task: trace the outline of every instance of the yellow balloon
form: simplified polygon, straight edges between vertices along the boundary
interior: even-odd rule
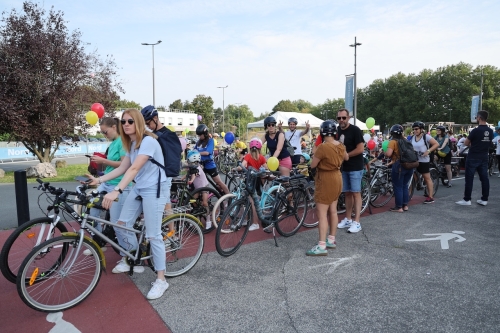
[[[97,124],[99,118],[98,117],[97,113],[93,111],[90,111],[86,113],[85,117],[87,121],[90,125],[94,125]]]
[[[226,133],[225,132],[221,132],[221,136],[224,137]]]
[[[175,132],[175,128],[171,125],[167,125],[169,126],[166,126],[170,131]]]
[[[277,158],[275,157],[270,157],[267,161],[267,163],[269,170],[274,171],[276,171],[277,170],[279,166],[279,162]]]

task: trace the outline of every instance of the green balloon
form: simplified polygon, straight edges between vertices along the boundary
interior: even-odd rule
[[[388,147],[389,142],[390,141],[387,140],[383,141],[382,146],[383,151],[386,152]]]
[[[374,118],[370,117],[368,119],[367,117],[366,124],[367,128],[370,129],[375,125],[375,122]]]

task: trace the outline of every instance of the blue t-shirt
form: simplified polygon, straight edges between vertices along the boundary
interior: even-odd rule
[[[212,138],[209,138],[207,145],[204,147],[200,144],[201,145],[196,144],[195,149],[201,153],[202,152],[209,152],[209,155],[201,155],[201,161],[205,169],[212,169],[216,168],[216,165],[214,161],[213,161],[214,141]]]
[[[489,148],[490,148],[493,137],[493,130],[486,125],[480,125],[471,131],[468,137],[470,143],[470,147],[469,152],[467,158],[480,159],[488,159]]]
[[[136,183],[135,187],[139,189],[143,188],[156,187],[158,182],[158,175],[160,172],[160,182],[166,182],[166,177],[165,172],[156,165],[149,161],[148,160],[139,171],[134,179]],[[164,159],[161,147],[157,140],[149,136],[145,136],[142,141],[139,149],[135,149],[135,141],[132,142],[131,151],[126,153],[129,156],[132,164],[133,164],[138,155],[146,155],[153,158],[162,165],[164,161]]]

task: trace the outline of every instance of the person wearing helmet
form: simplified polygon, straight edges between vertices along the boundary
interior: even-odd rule
[[[301,149],[301,137],[309,132],[310,126],[308,121],[305,122],[305,129],[297,132],[297,128],[298,122],[297,118],[293,117],[288,119],[288,126],[289,130],[284,133],[286,138],[290,143],[293,148],[294,146],[295,154],[291,157],[292,165],[296,165],[300,163]],[[278,130],[282,132],[282,122],[280,121],[278,125]]]
[[[465,163],[465,185],[464,196],[461,201],[456,202],[456,204],[461,205],[470,206],[474,178],[474,174],[478,171],[480,182],[481,180],[482,194],[481,198],[475,202],[482,206],[487,206],[490,187],[489,182],[488,169],[489,151],[494,134],[493,131],[486,122],[488,117],[488,111],[482,110],[477,113],[476,118],[479,124],[477,127],[471,130],[467,138],[464,143],[464,146],[470,147]]]
[[[188,184],[193,185],[195,189],[209,186],[209,182],[203,169],[200,164],[201,160],[201,154],[196,150],[191,150],[187,156],[188,173],[181,178],[183,180],[187,177],[189,177]],[[206,217],[205,227],[208,231],[212,228],[211,215],[209,210],[208,197],[208,192],[202,192],[202,204],[206,211],[207,212]]]
[[[290,176],[290,171],[292,168],[292,161],[289,153],[285,147],[285,136],[283,132],[279,131],[276,125],[277,123],[275,118],[271,116],[264,118],[264,126],[266,133],[262,144],[266,143],[271,157],[276,157],[279,161],[279,171],[282,176]]]
[[[248,152],[247,145],[242,141],[240,141],[239,137],[236,137],[235,142],[235,146],[240,155],[240,160],[243,160],[243,158]]]
[[[361,182],[365,166],[363,157],[364,145],[363,133],[358,127],[349,123],[350,116],[348,110],[344,108],[339,110],[337,114],[337,120],[339,124],[338,133],[338,140],[345,145],[349,158],[342,166],[342,171],[343,191],[345,194],[346,212],[346,216],[338,225],[339,228],[348,228],[348,233],[355,233],[361,231],[360,216],[362,203],[361,190]],[[355,214],[354,219],[350,220],[353,209]]]
[[[495,129],[494,137],[492,141],[493,143],[496,147],[496,155],[498,171],[498,178],[500,178],[500,126],[496,126]]]
[[[433,183],[430,174],[430,159],[431,153],[437,149],[439,145],[437,141],[430,135],[425,133],[425,123],[417,121],[413,123],[412,127],[414,135],[410,141],[412,144],[414,149],[418,156],[419,161],[419,165],[417,168],[417,170],[423,177],[427,186],[428,191],[428,197],[425,199],[424,204],[429,204],[434,203],[433,193],[434,195]]]
[[[148,105],[141,110],[141,113],[145,121],[146,125],[149,128],[154,132],[158,131],[159,130],[163,127],[163,125],[158,119],[158,112],[153,105]]]
[[[306,256],[325,256],[328,254],[327,249],[332,249],[336,248],[336,242],[335,238],[338,224],[337,205],[337,201],[342,191],[342,175],[340,169],[343,163],[349,159],[345,146],[335,139],[337,132],[337,124],[332,121],[326,121],[321,124],[320,133],[324,142],[318,146],[317,150],[312,159],[311,168],[316,170],[315,177],[315,188],[314,199],[316,203],[316,209],[319,220],[318,226],[319,236],[318,243],[311,249],[306,252]],[[330,219],[328,221],[328,214]]]
[[[309,166],[308,164],[310,160],[310,158],[309,154],[306,153],[302,153],[300,156],[300,162],[297,166],[297,170],[301,175],[302,173],[305,177],[309,178]]]
[[[393,162],[391,172],[395,201],[395,207],[389,209],[392,212],[396,212],[403,213],[404,211],[408,211],[409,193],[408,188],[408,183],[413,175],[414,169],[406,169],[401,166],[400,159],[400,151],[398,141],[406,139],[403,136],[404,131],[402,125],[396,124],[391,127],[390,132],[392,139],[389,143],[385,154],[388,158],[389,156]]]
[[[440,125],[441,126],[437,126],[436,131],[437,135],[433,138],[438,142],[438,147],[436,151],[438,158],[442,158],[444,162],[445,168],[447,175],[448,182],[447,187],[451,187],[452,173],[451,167],[451,163],[452,153],[450,145],[450,141],[445,127]]]
[[[201,163],[204,169],[205,173],[209,175],[214,181],[222,190],[226,194],[230,193],[228,188],[221,179],[217,171],[217,167],[213,159],[214,149],[214,139],[209,136],[208,127],[204,124],[200,124],[196,129],[196,133],[199,139],[194,148],[200,153],[201,157]]]

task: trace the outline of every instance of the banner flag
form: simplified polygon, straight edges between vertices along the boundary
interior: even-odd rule
[[[350,111],[349,112],[349,116],[353,116],[353,111],[354,91],[354,76],[350,76],[346,77],[345,100],[345,108]]]
[[[475,95],[472,97],[471,110],[471,122],[473,123],[477,123],[477,119],[476,119],[478,111],[479,105],[479,95]]]

